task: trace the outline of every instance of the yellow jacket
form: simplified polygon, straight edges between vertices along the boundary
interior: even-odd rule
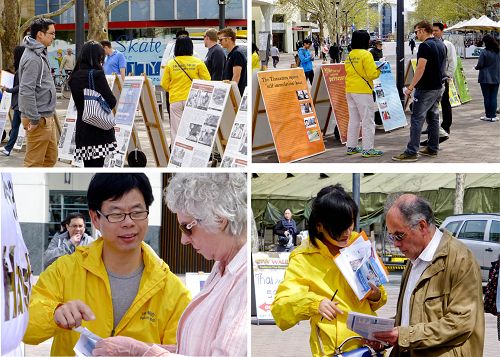
[[[346,328],[347,312],[352,311],[368,314],[375,315],[374,311],[384,305],[388,299],[385,289],[381,287],[381,299],[375,303],[368,300],[359,301],[333,260],[333,257],[328,249],[321,241],[317,240],[318,248],[314,247],[308,240],[290,253],[290,261],[283,280],[277,289],[274,301],[271,306],[271,311],[276,323],[282,331],[292,327],[302,320],[310,320],[311,329],[310,340],[311,351],[313,356],[319,356],[332,355],[336,346],[341,344],[347,338],[358,334]],[[326,319],[321,320],[321,315],[317,312],[322,299],[331,299],[336,289],[339,289],[334,300],[339,302],[338,307],[345,313],[330,322]],[[353,232],[350,238],[351,242],[358,234]],[[350,348],[358,347],[353,344],[349,344]],[[317,334],[321,337],[322,348]]]
[[[113,332],[113,308],[109,280],[102,258],[103,241],[102,237],[89,246],[78,247],[74,254],[60,257],[41,274],[37,283],[33,288],[29,308],[29,322],[23,341],[28,344],[38,344],[54,336],[51,351],[52,356],[64,356],[75,355],[73,348],[80,336],[79,333],[59,328],[55,323],[53,317],[55,309],[64,302],[79,299],[90,307],[97,318],[92,321],[83,321],[82,325],[103,338],[115,335],[128,336],[144,342],[160,344],[175,344],[178,321],[190,300],[190,294],[183,284],[169,269],[168,265],[156,255],[152,248],[142,242],[142,253],[144,264],[144,269],[138,292],[131,306]]]
[[[353,49],[345,60],[346,82],[346,93],[365,94],[371,94],[373,89],[373,80],[379,77],[381,72],[378,70],[372,55],[369,51],[361,49]],[[368,81],[371,88],[368,85],[364,80]]]
[[[178,56],[168,62],[165,68],[161,81],[161,85],[165,91],[169,92],[169,101],[172,103],[187,100],[192,81],[190,80],[192,79],[212,80],[210,74],[204,62],[201,60],[193,56]],[[175,61],[177,61],[182,67],[184,71],[179,67]],[[192,78],[190,79],[185,72]]]
[[[252,55],[252,71],[259,70],[260,70],[261,65],[260,64],[260,60],[259,56],[257,52],[253,52]]]

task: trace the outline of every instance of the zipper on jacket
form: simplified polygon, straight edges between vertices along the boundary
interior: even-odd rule
[[[110,337],[113,337],[115,334],[115,330],[113,327],[113,331],[112,329]]]

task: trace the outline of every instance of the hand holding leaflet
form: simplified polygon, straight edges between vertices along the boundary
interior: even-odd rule
[[[96,335],[87,329],[80,326],[73,329],[73,331],[79,332],[81,335],[80,339],[77,342],[74,348],[77,357],[83,357],[92,356],[92,352],[95,347],[96,342],[102,339],[102,338]]]
[[[377,340],[373,335],[374,332],[381,332],[392,331],[395,321],[394,319],[381,318],[376,316],[353,312],[349,312],[347,319],[347,327],[351,330],[358,333],[363,337],[370,340],[376,340],[384,344],[387,342],[385,341]]]

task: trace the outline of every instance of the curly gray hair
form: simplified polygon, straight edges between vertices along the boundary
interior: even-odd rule
[[[175,213],[180,212],[200,221],[200,225],[202,225],[212,232],[216,232],[221,219],[227,219],[228,224],[224,231],[234,236],[246,233],[247,221],[247,183],[245,174],[237,173],[176,173],[171,179],[164,192],[165,201],[169,209]]]

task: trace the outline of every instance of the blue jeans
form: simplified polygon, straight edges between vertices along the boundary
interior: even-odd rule
[[[485,111],[485,116],[488,118],[496,118],[497,103],[497,99],[499,87],[499,84],[492,84],[480,83],[481,90],[483,95]]]
[[[4,149],[10,152],[11,152],[16,141],[18,136],[19,128],[19,127],[21,123],[21,114],[19,110],[14,110],[13,118],[12,123],[12,128],[10,133],[8,142],[5,146]]]
[[[428,135],[428,149],[434,152],[437,152],[439,148],[439,129],[440,125],[439,120],[439,112],[438,105],[441,99],[443,92],[443,88],[439,89],[433,90],[425,90],[415,89],[414,95],[413,110],[411,117],[410,138],[405,153],[411,155],[417,155],[420,145],[421,131],[425,120],[427,121]]]

